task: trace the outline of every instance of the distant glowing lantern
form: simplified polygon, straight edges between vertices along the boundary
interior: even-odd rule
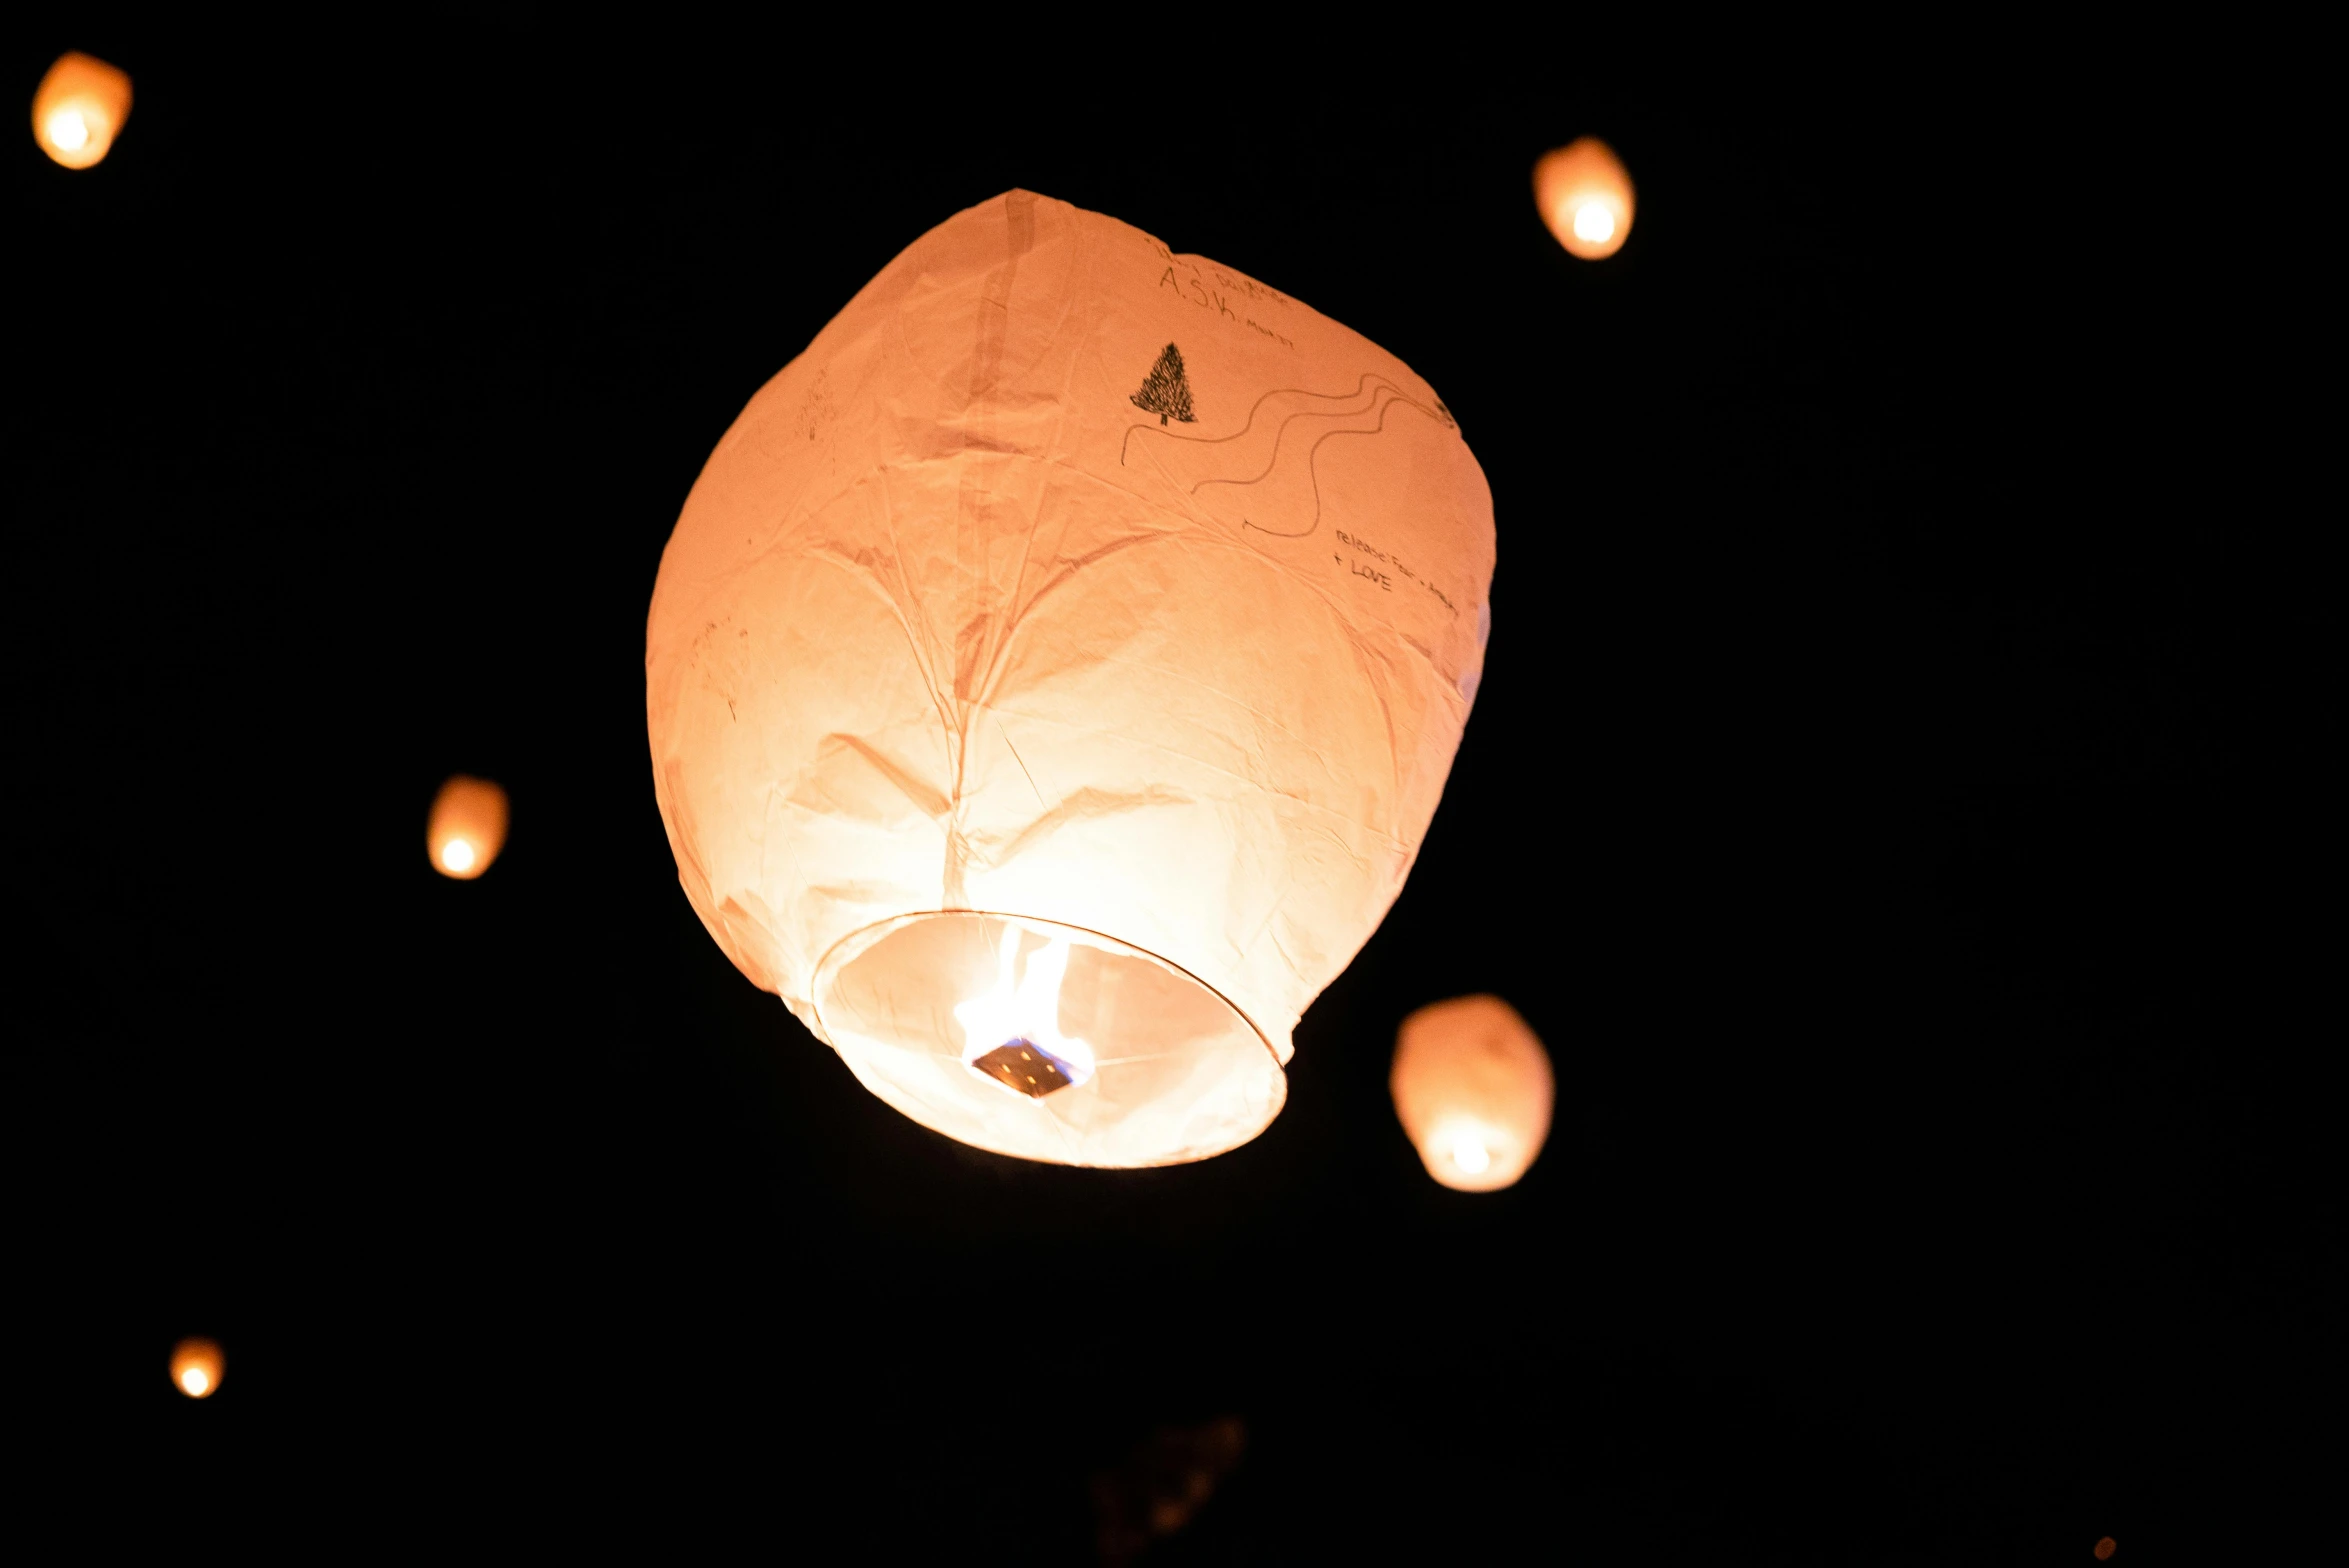
[[[83,169],[103,161],[130,112],[132,98],[130,78],[116,67],[83,53],[69,52],[55,61],[38,86],[31,111],[35,138],[51,159],[68,168]]]
[[[1103,216],[1016,191],[951,218],[890,264],[750,403],[704,468],[665,552],[648,622],[648,720],[657,796],[688,898],[738,968],[781,997],[873,1093],[925,1126],[1021,1158],[1143,1167],[1205,1157],[1249,1140],[1280,1110],[1295,1019],[1363,944],[1400,890],[1441,793],[1482,670],[1494,545],[1489,490],[1448,409],[1399,359],[1274,289]]]
[[[171,1362],[172,1381],[187,1397],[199,1399],[209,1397],[219,1386],[224,1373],[224,1357],[219,1346],[209,1338],[193,1337],[182,1340],[175,1348]]]
[[[1588,136],[1547,154],[1537,163],[1534,180],[1537,203],[1542,218],[1565,249],[1577,257],[1594,261],[1613,255],[1623,244],[1633,219],[1633,187],[1621,163],[1605,142]]]
[[[2099,1539],[2092,1551],[2096,1560],[2101,1561],[2109,1560],[2117,1549],[2117,1543],[2114,1538],[2108,1536]]]
[[[488,869],[502,848],[508,825],[508,801],[504,790],[494,782],[457,774],[446,781],[435,798],[428,820],[427,847],[433,866],[447,877],[463,880],[478,877]]]
[[[1514,1184],[1539,1155],[1550,1123],[1554,1092],[1552,1066],[1538,1038],[1509,1004],[1486,994],[1432,1004],[1409,1015],[1400,1029],[1389,1082],[1398,1115],[1430,1174],[1442,1185],[1465,1191],[1492,1191]]]

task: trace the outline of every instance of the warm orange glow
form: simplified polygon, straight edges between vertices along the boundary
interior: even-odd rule
[[[1215,1153],[1234,1125],[1259,1128],[1281,1107],[1286,1081],[1267,1042],[1231,1004],[1193,976],[1107,937],[1030,918],[957,911],[917,914],[879,923],[836,944],[813,976],[812,1020],[868,1089],[967,1143],[1020,1157],[1102,1167],[1154,1164]]]
[[[2117,1549],[2117,1542],[2111,1537],[2107,1536],[2098,1541],[2093,1550],[2093,1555],[2097,1560],[2102,1561],[2110,1559]]]
[[[1589,260],[1601,260],[1620,250],[1633,220],[1633,187],[1619,160],[1604,142],[1587,137],[1545,155],[1536,166],[1534,181],[1538,210],[1558,240],[1572,255]]]
[[[1514,1010],[1495,996],[1472,996],[1433,1004],[1410,1015],[1400,1029],[1389,1083],[1398,1115],[1429,1173],[1438,1183],[1463,1191],[1491,1191],[1514,1184],[1532,1164],[1546,1139],[1554,1093],[1550,1062],[1538,1039]]]
[[[686,897],[738,969],[784,1002],[878,1097],[924,1125],[980,1148],[1067,1164],[1133,1168],[1203,1158],[1254,1138],[1280,1109],[1298,1016],[1357,953],[1398,895],[1436,806],[1482,673],[1493,557],[1491,494],[1451,410],[1396,356],[1274,288],[1099,214],[1016,190],[952,217],[891,262],[745,408],[701,472],[664,553],[646,630],[647,721],[654,786]]]
[[[1113,1566],[1153,1560],[1149,1551],[1154,1543],[1180,1531],[1198,1512],[1244,1455],[1247,1444],[1246,1424],[1234,1415],[1195,1426],[1161,1426],[1118,1465],[1095,1472],[1092,1479],[1099,1561]]]
[[[219,1387],[224,1371],[224,1358],[219,1346],[211,1340],[199,1336],[182,1340],[175,1348],[171,1362],[172,1381],[188,1398],[206,1398]]]
[[[508,825],[508,800],[502,788],[493,782],[457,774],[446,781],[436,797],[429,816],[427,834],[428,851],[436,869],[453,879],[468,880],[482,875],[494,861],[503,845]]]
[[[69,169],[89,168],[104,159],[130,112],[132,98],[130,78],[116,67],[75,51],[60,57],[43,77],[32,104],[32,124],[36,140],[51,159]]]

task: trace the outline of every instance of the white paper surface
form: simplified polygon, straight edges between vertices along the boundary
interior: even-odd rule
[[[657,794],[689,899],[741,970],[824,1034],[811,987],[826,952],[864,927],[919,911],[971,909],[1035,917],[1107,934],[1189,972],[1241,1010],[1283,1063],[1298,1014],[1358,951],[1399,891],[1436,804],[1480,675],[1494,547],[1489,490],[1448,409],[1393,355],[1275,290],[1109,218],[1015,191],[951,218],[898,257],[753,399],[704,468],[664,555],[647,630],[648,717]],[[951,1109],[900,1107],[958,1137]]]

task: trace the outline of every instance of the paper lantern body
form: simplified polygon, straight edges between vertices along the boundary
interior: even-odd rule
[[[835,1048],[867,1088],[917,1121],[981,1148],[1063,1163],[1132,1167],[1204,1157],[1252,1138],[1280,1108],[1296,1017],[1367,939],[1400,889],[1438,800],[1481,672],[1494,546],[1489,491],[1447,408],[1401,361],[1279,292],[1100,215],[1018,191],[955,216],[895,259],[750,403],[704,468],[664,554],[649,618],[646,667],[656,793],[688,898],[732,961]]]
[[[452,879],[469,880],[484,874],[500,852],[508,829],[509,807],[505,791],[495,782],[456,774],[445,782],[436,796],[428,818],[427,849],[434,868]]]
[[[1552,1113],[1554,1086],[1551,1064],[1538,1038],[1515,1011],[1497,997],[1477,995],[1433,1004],[1410,1014],[1400,1029],[1389,1083],[1398,1116],[1432,1177],[1444,1185],[1465,1191],[1491,1191],[1511,1185],[1530,1167],[1545,1141]]]
[[[207,1398],[217,1390],[224,1374],[224,1357],[217,1343],[207,1338],[193,1337],[182,1340],[175,1348],[171,1362],[172,1382],[186,1396],[199,1399]]]
[[[50,159],[68,168],[83,169],[102,161],[131,110],[131,80],[122,70],[88,55],[72,51],[54,62],[37,88],[31,113],[35,138]]]
[[[1605,259],[1622,247],[1633,219],[1633,187],[1627,174],[1611,148],[1597,139],[1586,137],[1545,155],[1536,165],[1535,188],[1538,210],[1557,239],[1572,255],[1589,260]]]

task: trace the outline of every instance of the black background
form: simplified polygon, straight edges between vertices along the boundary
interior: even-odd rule
[[[20,39],[8,57],[23,98],[64,47],[122,63],[139,100],[109,160],[81,174],[14,153],[11,462],[19,1020],[6,1113],[27,1432],[61,1473],[112,1498],[94,1528],[180,1520],[314,1541],[728,1531],[789,1556],[1093,1562],[1092,1482],[1162,1427],[1238,1415],[1250,1446],[1205,1509],[1145,1561],[1995,1562],[2194,1561],[2300,1518],[2325,1466],[2306,1426],[2337,1386],[2312,979],[2325,953],[2316,758],[2336,721],[2313,696],[2320,583],[2297,554],[2327,510],[2280,497],[2260,381],[2231,356],[2290,287],[2294,240],[2275,214],[2209,236],[2178,215],[2208,190],[2246,208],[2279,131],[2019,83],[1971,95],[1535,92],[1426,66],[1269,108],[1065,85],[686,47],[559,48],[534,36],[200,40],[127,32]],[[1284,289],[1396,351],[1442,393],[1491,478],[1501,539],[1488,673],[1444,802],[1401,902],[1299,1028],[1288,1109],[1256,1143],[1200,1166],[1126,1174],[1034,1167],[967,1150],[897,1117],[724,960],[677,890],[644,749],[641,636],[659,551],[701,463],[742,404],[902,247],[953,212],[1017,184],[1100,210]],[[1394,1025],[1423,1001],[1499,991],[1549,1042],[1560,1098],[1547,1153],[1513,1190],[1463,1197],[1426,1180],[1385,1096]],[[1586,131],[1611,139],[1640,188],[1627,248],[1598,266],[1565,257],[1532,211],[1532,160]],[[452,770],[499,778],[516,809],[505,856],[475,884],[438,878],[421,852],[425,806]],[[185,1332],[229,1347],[219,1396],[180,1400],[163,1365]]]

